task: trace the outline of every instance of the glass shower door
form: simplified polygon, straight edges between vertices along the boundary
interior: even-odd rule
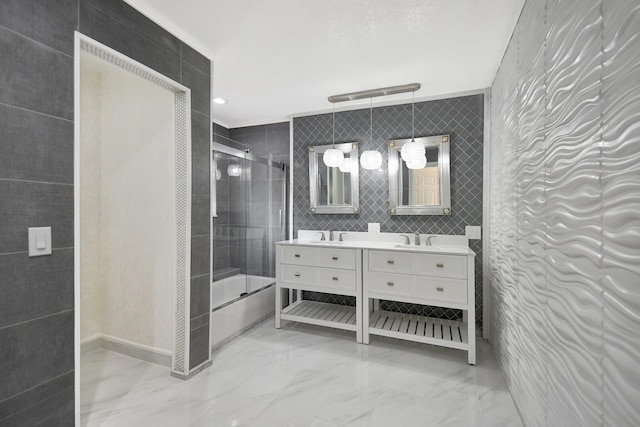
[[[270,161],[230,147],[218,145],[213,151],[212,180],[213,244],[212,248],[213,266],[212,305],[215,308],[247,294],[258,290],[275,282],[275,242],[286,239],[286,172],[282,164]]]
[[[275,242],[283,240],[286,234],[285,185],[285,172],[279,163],[275,163],[252,161],[250,165],[249,195],[247,209],[248,214],[246,239],[247,249],[246,253],[248,277],[247,292],[252,292],[275,282]]]

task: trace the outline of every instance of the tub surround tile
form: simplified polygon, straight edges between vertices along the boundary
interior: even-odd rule
[[[229,138],[230,137],[230,133],[229,129],[219,124],[214,122],[213,125],[213,133],[223,137]]]
[[[20,423],[13,423],[19,419],[30,419],[21,412],[29,412],[31,408],[59,393],[71,392],[73,395],[74,377],[74,373],[70,372],[61,375],[46,382],[0,402],[0,425],[20,425]],[[22,408],[22,410],[16,413],[16,408]],[[24,422],[23,425],[33,425]],[[32,423],[36,418],[31,418]]]
[[[73,32],[69,32],[70,28],[76,29],[77,19],[77,0],[61,0],[54,2],[44,2],[36,0],[3,0],[0,4],[0,25],[11,30],[66,54],[72,57],[74,48]]]
[[[211,83],[210,75],[202,72],[193,66],[183,60],[181,63],[182,71],[182,83],[191,89],[191,106],[193,110],[206,115],[210,115],[211,101],[209,96]]]
[[[209,324],[210,314],[209,312],[206,313],[201,315],[197,317],[191,319],[190,324],[190,329],[193,330],[197,329],[208,324]]]
[[[4,64],[0,69],[0,103],[7,104],[69,120],[73,120],[73,58],[0,27],[0,55]],[[47,70],[46,74],[41,72]]]
[[[210,195],[204,195],[192,194],[191,231],[191,235],[194,236],[209,235],[210,231],[210,220],[209,216],[210,210]]]
[[[20,181],[0,180],[0,219],[0,233],[3,237],[0,241],[0,253],[15,252],[26,252],[28,248],[28,227],[51,226],[52,230],[52,244],[54,249],[73,247],[73,186],[56,184]]]
[[[0,104],[0,140],[4,142],[0,148],[0,178],[73,184],[73,137],[74,127],[71,121],[60,119],[15,107]]]
[[[74,366],[73,347],[73,310],[64,312],[11,326],[0,328],[0,340],[3,344],[0,348],[0,360],[4,360],[0,367],[0,382],[4,385],[0,389],[0,402],[28,389],[38,386],[59,376],[73,371]]]
[[[29,258],[26,252],[13,253],[0,255],[0,296],[0,328],[37,318],[73,309],[73,297],[74,259],[73,248],[53,250],[52,255],[33,258]]]
[[[207,155],[203,155],[192,152],[192,194],[209,195],[210,181],[210,157]]]
[[[194,67],[203,73],[210,75],[211,71],[211,61],[203,55],[188,45],[184,43],[181,44],[182,54],[182,60],[187,62]]]
[[[30,406],[24,406],[22,410],[14,413],[10,416],[4,419],[0,418],[0,425],[4,425],[14,427],[34,427],[67,426],[74,425],[75,416],[73,383],[65,384],[57,384],[58,387],[48,389],[47,392],[42,394],[42,399]]]
[[[80,4],[80,32],[122,53],[178,82],[181,82],[181,67],[179,53],[172,52],[160,46],[150,39],[134,31],[90,5],[83,1]]]
[[[152,41],[159,46],[177,56],[180,55],[182,44],[179,39],[175,37],[131,6],[124,2],[119,0],[81,0],[81,3],[85,3],[93,7],[125,27]]]
[[[189,362],[190,369],[192,370],[208,360],[210,352],[209,341],[210,334],[208,321],[205,325],[191,331]]]
[[[204,235],[202,236],[196,236],[192,237],[191,250],[191,277],[206,275],[209,275],[210,263],[210,235]]]
[[[191,296],[190,315],[191,319],[198,317],[209,312],[210,301],[209,297],[210,293],[210,274],[191,278]]]
[[[210,156],[210,136],[209,138],[210,126],[208,116],[193,109],[191,113],[192,133],[192,152],[202,155]]]

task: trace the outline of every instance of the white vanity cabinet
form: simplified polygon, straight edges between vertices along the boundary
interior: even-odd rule
[[[433,252],[366,249],[363,252],[363,343],[369,343],[370,335],[378,335],[459,349],[468,351],[468,364],[475,364],[476,347],[475,336],[475,289],[474,256],[472,251]],[[380,310],[379,300],[396,301],[464,310],[465,321],[454,321]]]
[[[337,328],[356,332],[356,341],[362,343],[362,252],[358,249],[333,247],[329,245],[320,245],[286,242],[281,242],[276,245],[277,268],[276,275],[276,328],[280,328],[282,320],[287,320]],[[311,291],[356,297],[355,307],[303,300],[301,291]],[[285,298],[283,293],[285,289],[289,291],[288,305],[284,306]],[[292,302],[294,290],[297,296],[296,301]]]

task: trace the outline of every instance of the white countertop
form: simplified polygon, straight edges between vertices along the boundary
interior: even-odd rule
[[[276,245],[297,246],[322,247],[333,248],[358,249],[379,249],[395,251],[444,254],[465,255],[475,255],[475,252],[466,246],[441,245],[433,246],[419,245],[421,246],[394,243],[390,242],[356,241],[300,241],[296,239],[277,242]]]

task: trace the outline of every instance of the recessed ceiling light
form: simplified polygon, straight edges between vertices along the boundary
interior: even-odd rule
[[[217,104],[226,104],[227,102],[226,100],[222,98],[216,97],[217,98],[213,98],[213,102]]]

